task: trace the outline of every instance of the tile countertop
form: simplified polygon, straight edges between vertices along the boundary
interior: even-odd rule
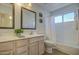
[[[44,36],[44,34],[35,34],[33,35],[24,35],[24,37],[20,37],[22,38],[15,36],[1,36],[0,38],[0,42],[12,41],[13,40],[18,40],[26,38],[31,38],[40,36]]]

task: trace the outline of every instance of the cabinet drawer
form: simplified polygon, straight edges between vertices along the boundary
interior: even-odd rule
[[[28,45],[28,39],[24,39],[22,40],[23,39],[15,41],[16,47],[21,47],[27,45]]]
[[[42,36],[38,36],[40,37],[34,37],[29,39],[29,43],[31,43],[42,40],[45,38]]]
[[[28,47],[26,46],[18,48],[16,48],[15,53],[15,54],[20,55],[26,53],[24,54],[28,54]]]
[[[14,42],[1,42],[0,45],[0,51],[3,51],[13,49],[14,45]]]
[[[13,53],[13,51],[9,50],[11,51],[0,51],[0,55],[12,55]]]

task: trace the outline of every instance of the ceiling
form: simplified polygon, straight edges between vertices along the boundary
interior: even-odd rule
[[[37,3],[35,4],[39,6],[45,10],[47,10],[49,12],[56,10],[65,6],[69,5],[71,3]]]

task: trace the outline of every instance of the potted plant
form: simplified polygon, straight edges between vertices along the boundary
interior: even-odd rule
[[[23,30],[21,29],[15,29],[15,32],[18,37],[21,37],[21,33],[23,33]]]

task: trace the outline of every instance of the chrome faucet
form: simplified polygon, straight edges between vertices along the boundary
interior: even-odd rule
[[[33,33],[33,31],[31,31],[30,34],[31,36]]]

